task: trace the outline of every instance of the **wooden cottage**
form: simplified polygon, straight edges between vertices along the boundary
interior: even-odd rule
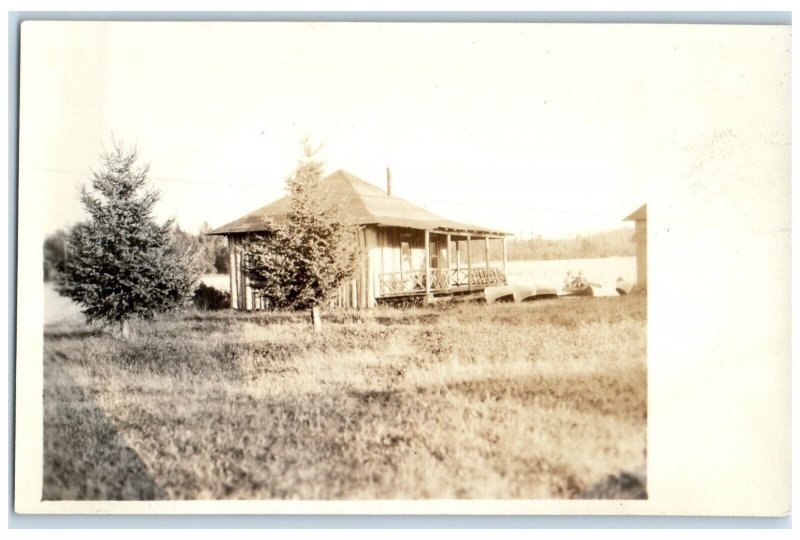
[[[645,204],[624,219],[624,221],[635,221],[635,231],[633,240],[636,244],[637,274],[637,285],[642,286],[646,286],[647,282],[647,209]]]
[[[340,169],[322,180],[320,187],[361,226],[357,239],[364,254],[358,271],[352,280],[342,286],[333,303],[338,306],[362,308],[393,300],[417,298],[427,300],[440,296],[461,294],[482,291],[486,286],[506,284],[506,233],[448,220],[391,195],[391,182],[387,181],[387,192]],[[231,308],[242,310],[258,310],[267,307],[250,286],[242,265],[250,234],[269,230],[269,222],[280,222],[289,209],[289,197],[284,197],[245,216],[214,230],[208,234],[225,235],[229,241]]]

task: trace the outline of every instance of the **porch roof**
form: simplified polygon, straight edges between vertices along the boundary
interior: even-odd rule
[[[376,186],[342,170],[338,170],[322,180],[320,188],[325,190],[325,197],[346,209],[346,213],[359,225],[375,225],[461,233],[472,233],[506,237],[509,233],[446,219],[397,197],[389,196],[382,190]],[[289,198],[285,196],[234,221],[213,230],[207,234],[218,235],[268,231],[271,224],[285,223],[289,207]]]

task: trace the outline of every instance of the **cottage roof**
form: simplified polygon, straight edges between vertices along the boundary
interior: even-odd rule
[[[623,222],[624,221],[641,221],[647,219],[647,205],[645,204],[639,208],[628,216],[624,218]]]
[[[421,229],[484,234],[504,235],[508,233],[453,221],[439,216],[397,197],[389,196],[381,189],[343,170],[338,170],[322,180],[320,188],[326,191],[326,196],[344,208],[346,213],[359,225],[367,225],[371,224]],[[269,228],[269,223],[280,223],[284,221],[289,208],[289,198],[285,196],[234,221],[213,230],[209,234],[230,234],[265,231]]]

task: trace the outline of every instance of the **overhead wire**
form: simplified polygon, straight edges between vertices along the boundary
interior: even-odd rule
[[[532,211],[586,216],[607,217],[616,217],[617,213],[603,212],[589,212],[576,210],[535,207],[527,205],[510,205],[487,202],[474,202],[430,199],[414,197],[413,201],[420,203],[428,203],[445,204],[454,206],[485,207],[500,209]],[[148,179],[156,181],[202,185],[213,187],[222,185],[261,190],[284,194],[284,189],[261,184],[241,183],[222,180],[214,182],[210,182],[170,177],[152,176],[148,175]],[[26,170],[46,172],[75,176],[91,175],[91,173],[50,168],[20,167],[20,171]],[[375,198],[384,198],[383,194],[358,194],[362,197]],[[352,194],[348,192],[330,191],[328,193],[344,196]]]

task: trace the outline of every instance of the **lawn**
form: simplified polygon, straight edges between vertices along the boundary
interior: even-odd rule
[[[71,320],[45,326],[44,371],[44,499],[188,499],[541,498],[644,497],[647,424],[646,297],[563,299],[524,304],[476,305],[325,313],[322,333],[313,333],[304,314],[184,311],[133,325],[134,335],[124,340]]]

